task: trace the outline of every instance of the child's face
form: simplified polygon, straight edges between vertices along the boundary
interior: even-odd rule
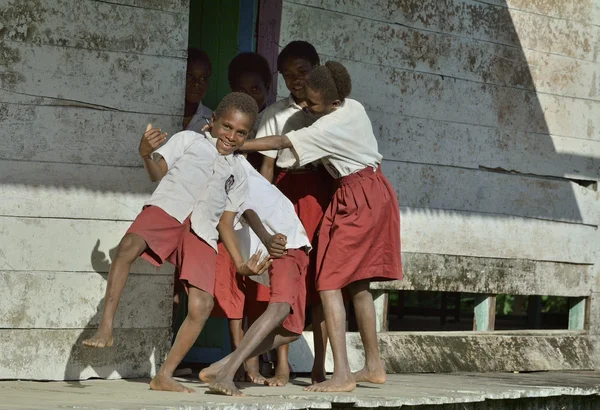
[[[266,103],[267,95],[268,90],[259,75],[255,73],[243,73],[237,80],[236,84],[233,84],[232,91],[235,92],[241,92],[246,94],[252,97],[256,102],[259,109],[263,107]]]
[[[188,64],[186,75],[186,100],[188,103],[199,104],[205,96],[208,87],[210,76],[210,71],[208,66],[204,63],[193,61]]]
[[[296,100],[305,100],[305,86],[307,82],[309,73],[311,72],[314,67],[312,65],[309,61],[303,58],[294,58],[284,61],[281,72],[286,84],[286,86]]]
[[[336,110],[340,103],[339,100],[332,101],[328,101],[322,93],[317,91],[308,86],[305,87],[306,93],[306,103],[307,105],[305,109],[307,111],[314,116],[318,118],[331,113]]]
[[[211,135],[217,139],[216,147],[218,152],[222,155],[229,155],[241,147],[244,143],[248,134],[252,128],[252,125],[249,116],[237,110],[233,109],[226,112],[223,116],[218,117],[213,113],[211,124]]]

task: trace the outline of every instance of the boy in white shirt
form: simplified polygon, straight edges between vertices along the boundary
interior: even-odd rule
[[[247,198],[247,176],[240,162],[241,155],[231,155],[242,145],[253,126],[257,115],[257,107],[255,101],[243,93],[233,93],[224,97],[212,117],[212,128],[215,138],[210,139],[191,131],[176,133],[165,145],[166,135],[149,124],[140,143],[139,151],[150,179],[160,183],[119,244],[116,257],[110,269],[101,324],[95,335],[83,342],[84,346],[101,348],[113,346],[113,326],[114,316],[132,264],[139,255],[158,267],[167,260],[177,267],[178,277],[188,292],[188,313],[178,332],[169,355],[150,385],[150,389],[184,392],[192,391],[174,380],[173,372],[197,339],[213,307],[214,279],[218,233],[216,228],[225,211],[236,211]],[[236,268],[241,274],[256,274],[265,271],[270,263],[265,260],[259,263],[259,255],[255,255],[247,262],[241,261]]]
[[[212,110],[203,105],[202,101],[206,94],[212,72],[212,66],[208,55],[202,50],[194,48],[189,48],[188,55],[186,77],[185,108],[183,128],[200,133],[202,128],[207,123],[204,121],[212,119]]]
[[[219,226],[220,237],[237,266],[250,254],[260,254],[267,247],[270,254],[277,256],[269,269],[270,289],[270,299],[267,309],[251,326],[235,351],[230,355],[201,372],[200,377],[203,381],[210,383],[209,389],[217,393],[238,396],[243,395],[234,384],[233,379],[237,369],[245,360],[297,339],[303,331],[305,315],[306,291],[305,275],[309,260],[308,255],[311,244],[291,202],[274,186],[263,177],[246,161],[241,161],[248,175],[249,194],[239,210],[252,228],[251,230],[236,218],[237,213],[228,211],[224,213]]]

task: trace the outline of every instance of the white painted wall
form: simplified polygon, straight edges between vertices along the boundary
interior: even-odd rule
[[[157,269],[144,262],[135,263],[116,320],[116,347],[102,351],[81,349],[81,342],[99,323],[109,264],[116,245],[152,190],[137,154],[138,141],[148,121],[158,125],[171,134],[180,128],[184,92],[189,4],[187,0],[117,0],[113,2],[52,0],[0,0],[0,216],[0,351],[0,378],[53,379],[81,379],[98,376],[111,378],[153,375],[169,348],[172,294],[172,268]]]

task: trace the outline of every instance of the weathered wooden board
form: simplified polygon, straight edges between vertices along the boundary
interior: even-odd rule
[[[39,328],[74,329],[97,327],[100,322],[104,303],[107,275],[90,272],[28,272],[0,271],[0,287],[11,292],[6,292],[0,302],[0,328]],[[171,324],[173,297],[173,276],[132,274],[129,278],[121,299],[115,319],[115,328],[168,328]]]
[[[434,0],[403,0],[399,2],[391,2],[380,0],[369,2],[358,0],[294,0],[285,2],[284,13],[296,3],[324,10],[330,10],[371,20],[397,24],[423,30],[451,34],[456,36],[497,43],[511,45],[516,47],[563,55],[578,59],[598,62],[598,57],[600,32],[597,26],[600,22],[600,7],[596,2],[588,0],[575,2],[566,1],[536,2],[521,0],[509,3],[516,8],[508,9],[504,0],[481,1],[455,0],[442,2]],[[541,11],[533,13],[519,10],[535,8],[541,5]],[[578,3],[577,10],[569,10],[568,3]],[[565,20],[571,18],[584,21],[589,24]],[[315,44],[318,51],[320,44]]]
[[[524,218],[481,214],[457,211],[401,207],[401,222],[402,250],[406,252],[424,252],[438,254],[487,257],[494,258],[525,259],[586,264],[595,262],[594,252],[597,247],[594,241],[597,227]]]
[[[573,99],[511,88],[501,87],[387,67],[373,65],[340,59],[346,66],[354,79],[352,97],[362,102],[367,109],[393,115],[402,114],[408,116],[500,128],[507,130],[528,132],[586,139],[600,140],[600,102]]]
[[[88,0],[71,1],[67,0],[0,0],[0,20],[3,24],[3,28],[0,32],[0,37],[6,40],[19,41],[40,45],[70,47],[91,50],[120,51],[130,53],[170,56],[184,58],[187,54],[187,35],[188,29],[187,10],[181,8],[178,13],[166,12],[150,8],[133,7],[126,5]]]
[[[191,0],[111,0],[110,3],[120,4],[138,8],[153,10],[159,10],[168,12],[181,13],[187,13],[189,10],[189,5]],[[94,1],[105,1],[103,0],[91,0]]]
[[[589,338],[582,332],[549,332],[429,332],[425,333],[397,332],[387,332],[378,334],[380,353],[386,369],[389,373],[491,372],[570,370],[594,369],[594,353]],[[312,332],[304,332],[301,338],[290,345],[290,362],[295,372],[311,372],[314,354]],[[358,371],[364,367],[364,349],[358,333],[351,332],[346,337],[351,370]],[[329,372],[333,370],[332,354],[328,348],[326,368]]]
[[[78,272],[82,271],[103,273],[108,271],[119,242],[129,226],[131,222],[40,218],[0,217],[0,270],[13,271],[67,271]],[[142,259],[138,259],[132,266],[131,273],[172,275],[173,267],[167,263],[158,269]]]
[[[84,348],[80,342],[93,335],[94,330],[72,329],[0,329],[0,348],[4,352],[0,357],[0,378],[44,380],[78,380],[98,377],[110,379],[144,377],[153,376],[159,368],[170,347],[171,328],[136,329],[115,329],[115,346],[108,349],[94,349]]]
[[[183,111],[186,59],[117,52],[95,51],[58,46],[52,47],[23,43],[7,40],[0,45],[2,58],[0,65],[0,102],[15,102],[15,95],[23,94],[18,101],[38,104],[37,97],[48,97],[61,99],[70,102],[91,104],[114,110],[172,115],[181,115]]]
[[[138,151],[139,143],[148,123],[161,128],[170,135],[181,130],[183,117],[177,116],[111,111],[73,107],[42,106],[0,103],[0,120],[2,124],[3,139],[4,143],[0,149],[0,159],[15,160],[125,166],[143,166]]]
[[[572,182],[525,176],[466,169],[462,168],[424,165],[420,164],[383,161],[382,169],[396,190],[401,206],[429,209],[438,209],[468,211],[479,213],[490,213],[498,215],[508,215],[598,225],[600,221],[599,193],[589,188],[586,188]]]
[[[371,282],[371,289],[386,289],[455,292],[490,294],[535,295],[549,295],[573,297],[590,295],[593,281],[593,265],[584,265],[516,259],[483,258],[422,253],[402,252],[403,277],[401,281],[379,282]]]
[[[286,8],[282,23],[286,28],[283,44],[298,38],[304,38],[317,46],[318,51],[323,55],[381,65],[510,87],[522,88],[541,92],[595,100],[600,100],[600,66],[596,63],[484,41],[475,41],[471,38],[414,29],[402,25],[386,23],[345,14],[335,10],[327,11],[317,8],[289,4]],[[310,24],[311,30],[304,29]]]
[[[600,180],[600,141],[562,137],[532,133],[520,132],[470,124],[433,120],[368,111],[375,133],[378,138],[379,150],[387,160],[404,161],[453,166],[476,169],[483,167],[528,174],[589,180]]]

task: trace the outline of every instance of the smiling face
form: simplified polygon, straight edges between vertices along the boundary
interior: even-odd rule
[[[306,86],[306,106],[305,110],[317,118],[329,114],[337,109],[341,103],[340,100],[328,101],[322,92],[317,91],[313,89],[309,86]]]
[[[237,79],[235,84],[233,84],[232,89],[233,92],[242,92],[252,97],[256,102],[260,110],[266,104],[267,94],[268,91],[260,76],[256,73],[244,73]]]
[[[213,113],[211,124],[211,133],[213,137],[217,139],[216,147],[218,152],[222,155],[228,155],[239,149],[244,143],[253,125],[249,116],[235,109],[231,109],[219,118]]]
[[[211,73],[208,65],[198,61],[193,61],[188,64],[186,75],[186,102],[194,104],[199,104],[206,94]]]
[[[303,101],[305,98],[305,86],[307,82],[309,73],[311,72],[314,67],[312,65],[309,61],[303,58],[290,58],[284,62],[281,72],[286,84],[286,86],[298,103]]]

